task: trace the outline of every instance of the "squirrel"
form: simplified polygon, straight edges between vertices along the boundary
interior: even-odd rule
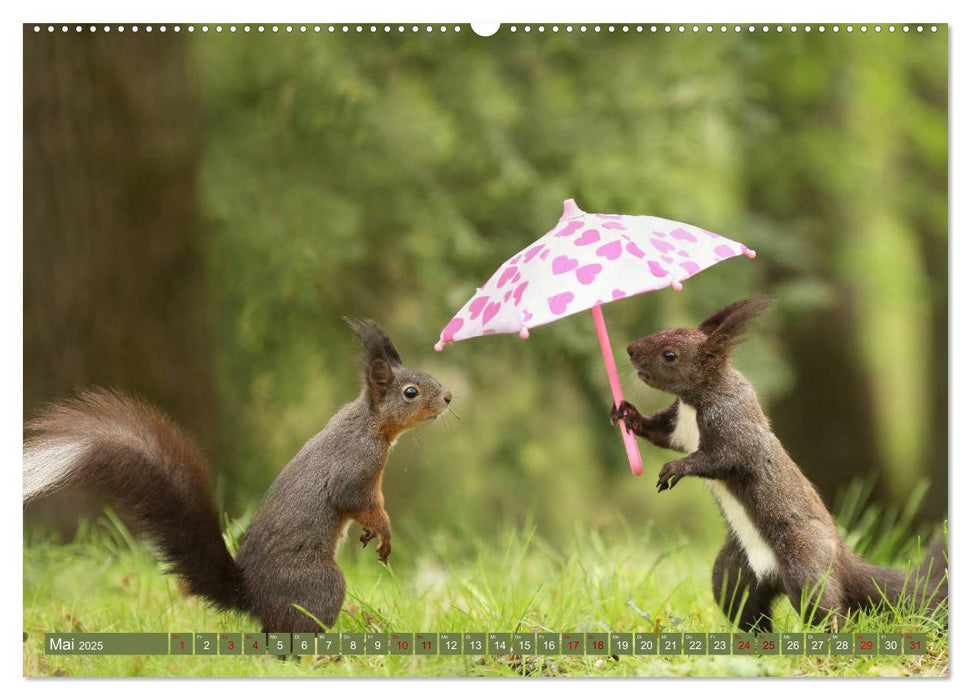
[[[662,466],[657,483],[658,492],[671,488],[688,475],[704,479],[717,501],[729,530],[715,562],[712,577],[713,594],[727,617],[749,632],[772,632],[771,605],[780,594],[786,595],[798,611],[806,592],[810,597],[805,609],[807,621],[837,629],[850,610],[879,607],[885,601],[927,601],[932,612],[947,602],[946,555],[944,538],[938,535],[917,571],[908,576],[897,570],[871,565],[851,552],[840,536],[830,514],[816,490],[774,435],[752,385],[731,363],[731,355],[754,320],[773,304],[763,297],[738,300],[708,317],[697,329],[679,328],[660,331],[631,343],[627,349],[632,364],[643,383],[678,396],[673,404],[646,417],[626,400],[609,413],[612,424],[622,419],[629,430],[660,447],[689,453]]]
[[[82,391],[76,398],[51,405],[26,426],[29,435],[24,444],[24,501],[67,487],[87,487],[104,492],[138,533],[155,545],[171,572],[183,577],[191,593],[202,596],[219,609],[247,611],[259,620],[265,632],[315,632],[320,626],[295,606],[301,606],[327,628],[334,627],[345,597],[345,581],[334,555],[352,519],[364,528],[359,540],[365,548],[376,536],[378,560],[386,564],[391,553],[391,528],[382,493],[382,477],[389,452],[400,434],[439,417],[452,399],[451,393],[431,376],[405,367],[387,333],[373,320],[345,317],[364,345],[364,385],[361,394],[333,416],[322,431],[308,441],[273,482],[254,514],[234,560],[225,546],[203,455],[188,437],[159,409],[117,391],[98,389]]]

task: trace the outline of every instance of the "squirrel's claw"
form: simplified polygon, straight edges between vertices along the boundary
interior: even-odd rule
[[[374,532],[366,528],[364,528],[359,539],[363,548],[366,548],[369,542],[376,536]]]
[[[670,478],[670,481],[666,481],[658,480],[657,488],[659,493],[665,490],[669,490],[673,488],[678,482],[683,477],[677,476]]]
[[[665,464],[659,474],[657,484],[658,492],[671,489],[686,475],[681,460],[675,460]]]
[[[389,542],[382,542],[378,548],[377,552],[380,563],[387,564],[391,551],[391,547]]]
[[[631,404],[625,400],[618,405],[613,403],[609,416],[610,423],[615,426],[619,420],[625,420],[629,417],[637,414],[637,409]]]

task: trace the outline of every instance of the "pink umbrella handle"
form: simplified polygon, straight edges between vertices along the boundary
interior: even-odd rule
[[[617,406],[623,401],[623,394],[601,307],[598,303],[591,308],[614,401]],[[636,476],[642,475],[644,467],[635,436],[626,426],[623,421],[620,421],[621,430],[632,473]]]

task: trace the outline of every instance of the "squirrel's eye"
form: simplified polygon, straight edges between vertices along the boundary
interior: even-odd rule
[[[661,353],[664,360],[668,362],[672,362],[677,359],[677,355],[674,351],[670,350],[665,350]]]
[[[403,390],[403,394],[405,398],[410,399],[414,399],[419,395],[419,391],[417,387],[413,386],[408,386]]]

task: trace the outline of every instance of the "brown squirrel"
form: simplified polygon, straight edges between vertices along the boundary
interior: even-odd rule
[[[98,389],[82,392],[77,398],[52,405],[26,426],[30,434],[24,445],[24,502],[61,488],[79,486],[99,490],[116,503],[128,522],[159,549],[161,558],[188,583],[189,592],[208,598],[218,608],[246,611],[258,618],[266,632],[313,632],[320,625],[294,606],[300,606],[329,628],[335,624],[345,596],[345,581],[334,555],[351,519],[363,526],[360,540],[365,547],[372,538],[379,537],[378,559],[386,563],[391,552],[391,528],[381,488],[382,474],[391,448],[401,433],[438,417],[451,401],[451,393],[431,376],[403,367],[400,355],[383,329],[374,321],[349,317],[345,319],[361,339],[365,350],[364,387],[359,397],[342,408],[315,437],[311,438],[273,482],[251,520],[235,561],[225,547],[203,455],[169,418],[152,406],[118,392]]]
[[[713,566],[713,593],[728,618],[748,631],[772,631],[771,606],[777,596],[784,593],[798,611],[807,593],[806,618],[820,625],[828,618],[834,630],[848,611],[906,600],[918,603],[925,595],[931,611],[947,601],[946,558],[943,537],[936,538],[924,561],[912,575],[866,563],[847,548],[819,495],[773,433],[752,385],[731,363],[731,355],[753,320],[772,304],[765,298],[749,298],[733,303],[710,316],[697,329],[679,328],[661,331],[631,343],[627,350],[632,364],[643,383],[679,397],[673,404],[646,417],[626,400],[610,412],[612,423],[622,418],[631,431],[660,447],[691,453],[662,466],[657,483],[658,491],[670,489],[686,476],[703,477],[718,502],[728,526],[727,538]]]

